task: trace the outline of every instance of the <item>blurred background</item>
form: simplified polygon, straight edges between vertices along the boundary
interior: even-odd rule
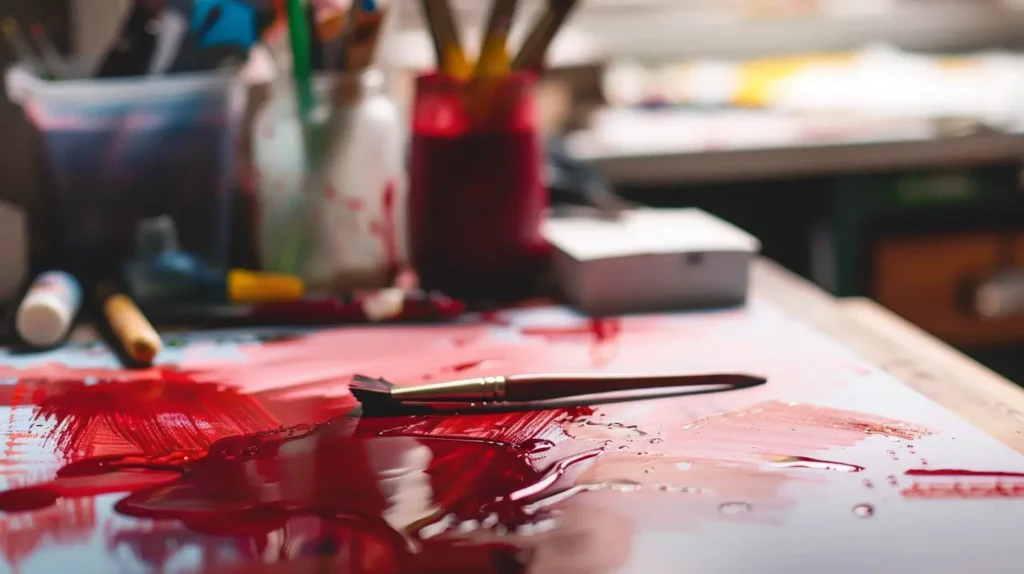
[[[700,207],[751,232],[761,240],[764,254],[837,295],[870,297],[1022,385],[1024,380],[1024,203],[1021,168],[1024,146],[1024,31],[1024,0],[584,0],[550,47],[547,72],[537,91],[540,126],[574,156],[604,176],[625,199],[657,207]],[[32,270],[45,267],[55,245],[50,201],[62,175],[43,151],[43,140],[20,107],[2,94],[0,102],[0,270],[0,291],[22,283]],[[0,0],[0,15],[13,17],[27,29],[40,22],[64,57],[101,58],[115,37],[129,2],[122,0]],[[231,186],[230,258],[254,267],[250,126],[275,75],[272,60],[254,51],[243,70],[248,110],[238,138],[239,161]],[[378,51],[389,93],[402,110],[409,110],[415,74],[433,66],[433,54],[418,3],[398,1],[392,11]],[[453,2],[469,47],[478,36],[488,4],[475,0]],[[9,45],[0,43],[0,67],[5,69],[18,59]],[[523,2],[524,22],[542,3]]]

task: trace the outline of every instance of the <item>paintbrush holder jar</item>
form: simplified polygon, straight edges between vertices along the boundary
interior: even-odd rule
[[[534,76],[527,74],[516,74],[499,81],[485,84],[459,81],[443,75],[429,75],[418,78],[413,111],[409,232],[412,261],[425,287],[439,289],[455,297],[482,300],[514,299],[531,295],[547,262],[548,248],[539,231],[549,201],[542,180],[542,149],[534,108]]]
[[[217,268],[227,264],[231,198],[234,188],[237,137],[246,98],[246,86],[233,71],[160,76],[50,81],[41,79],[23,67],[14,67],[6,73],[6,89],[11,101],[20,104],[28,121],[39,130],[53,182],[53,196],[40,203],[53,210],[54,264],[73,272],[85,281],[116,276],[122,262],[134,254],[138,222],[166,213],[177,223],[182,248]]]

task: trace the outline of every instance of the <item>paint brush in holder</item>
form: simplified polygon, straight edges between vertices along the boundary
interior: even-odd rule
[[[539,72],[544,64],[546,54],[551,43],[574,8],[578,4],[577,0],[549,0],[547,6],[513,60],[511,66],[513,70],[528,70]]]
[[[748,387],[767,383],[767,378],[744,374],[648,375],[559,374],[555,375],[532,375],[490,376],[408,387],[396,387],[385,380],[356,375],[350,384],[350,391],[367,408],[378,408],[385,411],[407,405],[463,405],[505,403],[530,403],[584,396],[657,389],[708,386]]]
[[[468,78],[472,70],[461,44],[461,39],[459,30],[447,0],[422,0],[422,6],[434,46],[438,71],[450,77],[460,79]]]

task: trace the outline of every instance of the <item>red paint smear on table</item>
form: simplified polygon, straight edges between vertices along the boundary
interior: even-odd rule
[[[252,396],[244,395],[234,389],[210,383],[196,383],[184,374],[167,370],[157,377],[137,379],[129,383],[102,383],[90,385],[75,381],[63,392],[47,396],[39,403],[36,418],[55,421],[47,436],[65,456],[74,459],[97,454],[97,449],[102,447],[105,437],[115,437],[145,454],[158,455],[179,450],[202,450],[224,436],[243,434],[278,428],[281,422]]]
[[[907,422],[856,412],[798,403],[771,401],[747,408],[704,418],[681,427],[679,440],[673,441],[673,446],[694,456],[716,459],[761,459],[765,456],[805,456],[816,451],[827,451],[835,448],[852,446],[877,434],[908,440],[932,434],[927,428]]]
[[[615,355],[619,337],[623,330],[622,319],[615,317],[607,318],[593,318],[575,325],[564,327],[525,327],[520,330],[523,335],[530,336],[539,336],[554,341],[578,339],[582,336],[592,339],[590,350],[592,367],[597,368],[603,368],[611,362]]]

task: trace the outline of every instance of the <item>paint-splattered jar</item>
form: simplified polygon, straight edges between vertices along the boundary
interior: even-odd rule
[[[406,229],[407,178],[404,167],[405,133],[399,109],[386,93],[383,75],[374,69],[358,75],[318,80],[316,93],[320,102],[317,141],[320,155],[311,163],[317,168],[310,174],[303,152],[305,148],[292,89],[288,82],[279,82],[265,109],[258,114],[254,127],[254,159],[259,178],[260,206],[259,240],[262,263],[268,271],[300,273],[313,288],[337,291],[383,286],[406,261]]]

